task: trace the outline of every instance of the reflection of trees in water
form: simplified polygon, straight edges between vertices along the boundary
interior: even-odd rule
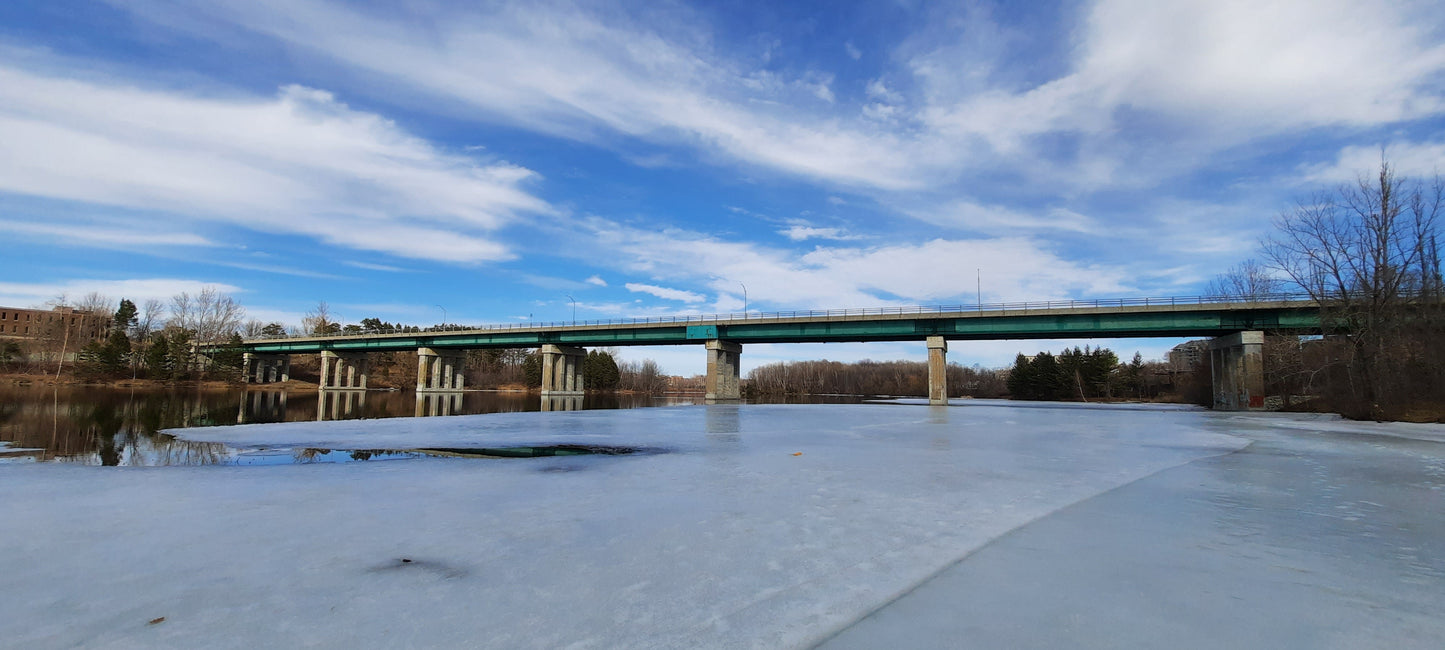
[[[331,449],[311,448],[297,450],[293,453],[293,457],[299,462],[305,463],[308,462],[314,462],[328,454],[331,453]]]
[[[225,462],[230,456],[224,445],[184,441],[158,432],[163,429],[211,422],[210,413],[217,412],[216,403],[224,394],[122,391],[84,387],[48,387],[35,389],[0,389],[0,402],[6,405],[4,418],[0,420],[0,438],[21,447],[44,449],[34,455],[39,459],[109,466],[203,464]]]
[[[185,441],[159,432],[166,429],[234,423],[244,407],[245,390],[200,391],[140,390],[80,386],[0,387],[0,439],[18,447],[44,450],[26,453],[39,459],[98,465],[191,465],[232,463],[237,454],[222,444]],[[449,413],[453,415],[540,410],[536,393],[467,392]],[[349,417],[379,418],[415,416],[417,396],[411,391],[374,391],[367,394],[364,405],[358,398]],[[270,421],[305,421],[317,419],[320,395],[292,392],[289,403],[275,395],[258,401]],[[648,396],[626,395],[588,395],[583,401],[583,408],[626,408],[666,403]],[[369,458],[382,452],[362,451]]]

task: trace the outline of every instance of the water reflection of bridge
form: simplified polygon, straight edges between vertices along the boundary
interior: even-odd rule
[[[337,390],[316,391],[314,421],[325,421],[397,416],[406,412],[401,410],[401,402],[408,394],[397,391]],[[248,389],[242,394],[236,419],[236,424],[285,422],[312,419],[309,413],[312,402],[301,397],[300,402],[285,389],[267,390]],[[483,404],[468,405],[468,399],[476,400],[487,394],[473,391],[427,391],[414,394],[415,405],[411,412],[415,417],[447,416],[500,410]],[[584,409],[584,395],[557,396],[541,396],[538,406],[540,411],[574,411]],[[534,410],[519,402],[508,410]]]

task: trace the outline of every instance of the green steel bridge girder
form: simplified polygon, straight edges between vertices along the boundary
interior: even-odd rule
[[[609,346],[698,344],[715,338],[741,343],[859,342],[922,340],[931,335],[953,340],[975,340],[1215,336],[1250,330],[1292,333],[1319,332],[1319,311],[1313,307],[1247,309],[1123,310],[1029,314],[918,314],[900,318],[793,319],[726,321],[702,325],[679,323],[585,325],[550,329],[505,329],[387,335],[320,337],[245,341],[242,348],[253,353],[288,353],[408,351],[423,347],[442,349],[527,348],[549,344],[588,347]]]

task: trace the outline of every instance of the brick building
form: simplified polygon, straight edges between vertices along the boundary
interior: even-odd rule
[[[49,310],[16,308],[0,306],[0,339],[21,342],[66,344],[71,350],[77,350],[89,342],[103,336],[110,319],[105,316],[86,311],[79,311],[69,307],[58,307]]]

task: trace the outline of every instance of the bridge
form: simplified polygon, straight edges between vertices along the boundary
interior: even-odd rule
[[[921,341],[928,351],[930,404],[947,404],[946,357],[948,340],[1158,337],[1212,337],[1211,354],[1218,409],[1246,409],[1263,404],[1262,348],[1264,332],[1319,333],[1321,326],[1319,304],[1291,294],[1262,300],[1243,300],[1214,297],[1139,298],[943,306],[755,313],[496,325],[483,327],[256,339],[243,341],[246,380],[262,383],[287,379],[292,354],[320,354],[322,390],[365,390],[368,352],[413,351],[418,354],[417,392],[459,391],[464,388],[461,360],[466,350],[493,348],[540,348],[543,363],[542,396],[582,395],[581,361],[587,346],[702,345],[707,355],[706,396],[710,401],[739,399],[739,360],[743,345],[753,343]]]

